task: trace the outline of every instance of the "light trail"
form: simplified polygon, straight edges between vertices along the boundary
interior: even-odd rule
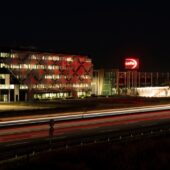
[[[169,111],[165,111],[151,112],[150,114],[146,113],[136,114],[129,115],[131,114],[117,116],[103,117],[98,117],[91,119],[86,119],[76,120],[57,122],[54,126],[54,130],[53,135],[56,136],[65,136],[70,135],[81,134],[80,135],[85,132],[89,133],[89,132],[93,131],[97,132],[102,130],[103,131],[108,128],[113,130],[114,129],[118,127],[121,128],[121,127],[137,125],[140,127],[143,125],[154,122],[158,124],[162,120],[170,120],[170,111],[168,110]],[[50,127],[48,124],[38,124],[36,125],[28,125],[30,126],[25,125],[17,127],[18,126],[4,128],[0,129],[0,143],[25,140],[26,139],[32,139],[44,137],[49,137],[49,133]]]
[[[55,114],[55,116],[44,115],[43,117],[37,117],[33,118],[30,116],[27,118],[25,118],[17,120],[11,120],[3,121],[3,119],[1,119],[0,126],[1,127],[13,126],[18,125],[32,124],[39,123],[49,123],[49,122],[52,118],[55,122],[73,120],[78,120],[82,119],[95,118],[103,117],[114,116],[124,115],[142,113],[146,112],[161,111],[170,110],[170,105],[168,104],[164,105],[159,105],[149,106],[137,107],[118,109],[112,109],[100,110],[90,111],[78,112],[74,112],[59,114]]]

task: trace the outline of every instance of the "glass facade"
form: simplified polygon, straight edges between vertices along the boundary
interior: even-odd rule
[[[102,91],[102,95],[106,95],[106,96],[110,95],[114,95],[115,93],[115,91],[113,87],[115,87],[116,83],[116,72],[110,71],[106,71],[108,72],[104,72],[104,78]]]
[[[93,90],[92,88],[92,93],[98,95],[104,95],[106,96],[119,94],[122,95],[136,95],[137,93],[138,92],[134,89],[148,87],[157,87],[170,86],[170,73],[168,72],[164,73],[152,72],[143,72],[131,71],[121,72],[117,69],[101,69],[97,70],[94,70],[94,75],[92,84]]]

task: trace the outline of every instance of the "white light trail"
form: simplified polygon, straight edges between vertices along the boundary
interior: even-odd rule
[[[4,121],[0,122],[0,127],[11,126],[20,125],[24,125],[36,123],[48,123],[52,118],[55,122],[60,121],[74,120],[83,119],[93,118],[102,117],[113,116],[131,114],[142,113],[146,112],[161,111],[170,110],[170,105],[166,104],[168,105],[158,105],[152,106],[136,107],[128,108],[114,109],[90,111],[84,112],[72,113],[65,115],[63,113],[63,115],[44,117],[32,118],[26,119],[14,120],[8,121]]]

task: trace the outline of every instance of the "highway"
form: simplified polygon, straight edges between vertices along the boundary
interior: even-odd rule
[[[38,116],[39,115],[31,116],[24,116],[9,118],[0,118],[0,144],[10,142],[22,141],[39,138],[44,138],[49,137],[50,128],[49,123],[50,119],[55,121],[52,132],[52,137],[66,137],[70,135],[78,135],[92,133],[112,131],[117,131],[123,128],[129,127],[134,125],[140,127],[146,126],[149,124],[158,124],[165,120],[170,120],[170,105],[158,105],[150,107],[152,106],[130,108],[116,109],[90,111],[86,112],[82,112],[59,114],[48,115]]]
[[[170,104],[167,104],[163,105],[146,106],[140,107],[134,107],[115,109],[108,109],[98,110],[88,111],[72,112],[68,112],[60,114],[58,113],[49,114],[43,115],[45,114],[40,115],[36,115],[36,111],[35,110],[35,115],[27,116],[20,116],[14,117],[0,118],[0,127],[14,125],[19,125],[31,123],[42,123],[49,122],[50,119],[52,119],[55,121],[63,121],[80,119],[84,119],[100,117],[115,116],[122,115],[142,113],[149,112],[159,111],[170,110]]]

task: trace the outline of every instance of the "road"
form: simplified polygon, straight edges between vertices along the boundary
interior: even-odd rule
[[[45,122],[51,120],[49,119],[54,119],[55,121],[68,120],[72,120],[86,118],[92,118],[109,116],[113,116],[129,114],[133,114],[145,112],[159,111],[170,110],[170,104],[166,104],[164,105],[145,106],[141,107],[134,107],[115,109],[105,109],[101,110],[85,111],[73,112],[59,113],[36,115],[36,111],[35,110],[35,114],[28,116],[20,116],[10,117],[10,116],[5,118],[1,117],[0,120],[0,127],[2,127],[4,123],[5,125],[14,124],[25,124],[31,122]]]
[[[66,136],[71,135],[95,132],[103,132],[111,130],[118,130],[123,127],[127,127],[135,125],[140,127],[145,126],[149,124],[158,124],[162,121],[166,120],[170,120],[170,105],[162,105],[160,106],[148,107],[136,108],[132,108],[111,110],[107,110],[88,112],[82,114],[82,112],[72,113],[68,113],[64,115],[59,114],[55,115],[33,116],[29,117],[27,116],[11,118],[4,118],[0,119],[0,125],[10,124],[10,122],[30,121],[35,120],[33,121],[48,119],[55,119],[60,116],[71,116],[69,115],[76,116],[80,116],[79,119],[70,119],[66,121],[59,121],[55,122],[54,126],[53,137],[62,137]],[[39,138],[49,137],[49,131],[50,127],[48,122],[43,123],[15,126],[3,126],[0,130],[0,143],[12,142],[17,141],[28,140],[32,139]],[[103,116],[104,112],[107,116]],[[117,114],[110,114],[115,113]]]

